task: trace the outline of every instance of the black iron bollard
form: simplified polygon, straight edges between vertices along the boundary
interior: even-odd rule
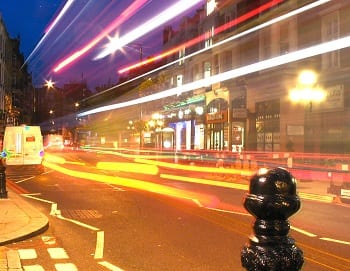
[[[0,198],[7,198],[6,181],[6,176],[5,172],[6,168],[3,164],[3,162],[4,161],[0,160]]]
[[[255,175],[251,178],[249,192],[244,200],[244,206],[256,219],[253,226],[255,235],[250,238],[250,242],[241,250],[241,262],[243,267],[249,271],[300,271],[304,262],[303,253],[296,245],[294,241],[288,234],[290,227],[288,218],[300,209],[300,200],[296,193],[296,184],[295,180],[289,172],[282,168],[277,168],[269,170],[262,169]]]

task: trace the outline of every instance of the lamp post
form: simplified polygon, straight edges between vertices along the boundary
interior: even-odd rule
[[[299,74],[297,78],[296,84],[294,88],[290,90],[289,94],[289,98],[292,102],[304,104],[308,110],[309,114],[304,114],[304,128],[307,122],[308,123],[313,126],[314,124],[312,120],[313,115],[311,115],[313,108],[313,103],[319,103],[323,101],[326,97],[325,91],[319,86],[318,79],[318,74],[312,70],[302,70]],[[310,137],[304,137],[304,149],[311,147],[315,142],[311,140],[309,143],[308,141]],[[292,163],[292,158],[290,158],[290,166]]]
[[[309,106],[309,111],[312,112],[312,102],[322,102],[325,98],[325,93],[318,85],[318,75],[314,71],[310,70],[304,70],[299,73],[297,78],[296,87],[291,90],[289,94],[289,97],[292,102],[303,102]]]

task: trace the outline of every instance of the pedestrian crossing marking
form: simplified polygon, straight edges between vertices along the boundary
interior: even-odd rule
[[[48,245],[52,245],[56,244],[56,239],[55,237],[47,236],[42,236],[42,238],[41,238],[44,243],[44,244]]]
[[[51,258],[54,259],[68,259],[69,257],[65,250],[62,248],[48,248],[47,250],[50,255]]]
[[[77,267],[74,264],[70,263],[57,263],[59,264],[55,264],[55,267],[57,271],[78,271]]]
[[[45,271],[45,269],[40,265],[31,265],[27,266],[23,266],[24,271]]]
[[[35,259],[37,258],[37,254],[35,250],[36,249],[19,249],[18,252],[20,259],[24,260],[27,259]]]

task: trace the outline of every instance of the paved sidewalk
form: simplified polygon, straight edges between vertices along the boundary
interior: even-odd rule
[[[7,271],[22,270],[21,265],[17,251],[7,249],[4,245],[26,239],[45,231],[48,228],[49,222],[48,218],[30,204],[26,202],[24,198],[10,189],[8,189],[8,197],[0,199],[0,271]]]

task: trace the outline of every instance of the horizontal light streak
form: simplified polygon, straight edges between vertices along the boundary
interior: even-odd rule
[[[169,179],[179,181],[191,183],[201,184],[215,186],[229,188],[247,191],[249,187],[249,185],[247,184],[243,184],[226,182],[211,180],[200,178],[187,177],[183,176],[166,174],[160,174],[160,177],[165,179]]]
[[[255,63],[219,74],[174,88],[173,88],[147,96],[128,101],[100,107],[77,114],[78,117],[85,116],[115,109],[117,109],[165,98],[201,88],[224,81],[260,71],[279,66],[322,54],[346,48],[350,46],[350,36],[313,46],[280,56],[263,61]]]
[[[133,160],[137,163],[141,163],[157,165],[159,167],[164,167],[173,169],[191,171],[195,172],[208,173],[214,173],[231,174],[245,176],[252,176],[254,171],[236,169],[232,168],[226,168],[220,167],[216,168],[212,167],[206,167],[191,165],[187,165],[157,161],[137,158]]]
[[[140,164],[135,165],[135,163],[119,162],[98,162],[96,165],[97,168],[103,170],[115,171],[119,171],[145,174],[150,175],[156,175],[159,173],[159,169],[156,165]]]
[[[130,65],[117,71],[121,74],[136,68],[153,62],[166,57],[170,55],[175,53],[184,48],[188,48],[206,39],[207,35],[203,34],[169,50],[158,55],[132,65]],[[266,10],[284,1],[282,0],[274,0],[267,3],[229,22],[225,24],[214,29],[214,36],[228,29],[229,28],[239,24]],[[183,57],[179,60],[183,60],[188,57]]]
[[[197,51],[191,54],[186,55],[172,62],[166,64],[158,68],[134,78],[115,87],[117,87],[133,81],[141,77],[146,76],[159,70],[193,57],[201,53],[211,50],[228,42],[232,42],[232,41],[257,31],[272,25],[273,24],[287,19],[324,4],[331,0],[320,0],[310,4],[273,19],[264,23],[258,25],[240,33],[232,36],[224,40],[218,42],[212,45]],[[205,38],[205,35],[201,35],[192,40],[162,54],[157,56],[153,57],[153,62],[160,59],[175,52],[184,47],[189,47]],[[234,20],[225,25],[214,30],[216,34],[220,33],[222,31],[226,30],[227,25],[232,24]],[[273,4],[270,2],[261,7],[260,8],[259,12],[263,11],[267,8],[274,6],[274,2]],[[146,60],[145,61],[137,64],[144,65],[149,63],[152,61]],[[126,72],[128,68],[121,70],[121,73]],[[242,20],[241,17],[236,20]],[[255,15],[254,13],[250,15]],[[131,68],[136,68],[132,66]]]
[[[108,55],[113,53],[118,50],[124,46],[141,37],[177,16],[185,11],[189,9],[193,6],[202,1],[203,0],[192,0],[190,1],[186,0],[182,0],[171,6],[148,21],[132,30],[123,36],[117,39],[109,45],[101,52],[95,57],[95,60],[102,59]]]
[[[45,152],[44,158],[46,161],[60,164],[64,164],[66,163],[66,159],[65,158],[50,154],[46,153]]]
[[[172,197],[180,199],[192,200],[195,199],[200,201],[204,203],[204,205],[208,205],[215,200],[213,196],[211,196],[195,192],[188,191],[160,184],[144,181],[136,179],[126,178],[93,173],[84,171],[80,171],[68,169],[58,165],[44,161],[43,165],[47,167],[62,173],[73,177],[85,179],[94,181],[104,183],[112,184],[130,188],[140,190]]]
[[[148,0],[137,0],[139,1],[135,1],[124,11],[102,32],[96,37],[87,44],[73,53],[71,55],[60,61],[60,63],[55,66],[53,70],[54,72],[58,72],[66,66],[79,58],[85,54],[93,48],[99,42],[118,27],[119,26],[128,19],[139,10],[139,8],[143,6],[147,1]]]
[[[134,78],[117,85],[102,92],[93,96],[99,95],[110,90],[117,88],[149,75],[166,68],[179,62],[195,56],[199,54],[207,51],[237,39],[252,33],[269,26],[273,24],[287,19],[326,3],[331,0],[320,0],[310,4],[288,13],[259,25],[233,36],[207,47],[185,56],[181,58],[157,68],[138,76],[134,77]],[[197,37],[198,39],[202,37]]]
[[[318,201],[328,203],[332,203],[334,201],[334,197],[333,196],[323,195],[314,194],[308,193],[299,192],[298,195],[299,193],[300,198],[310,200]]]

